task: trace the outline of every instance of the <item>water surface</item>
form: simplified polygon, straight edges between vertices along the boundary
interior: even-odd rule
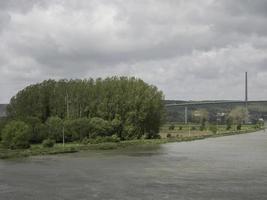
[[[121,150],[89,152],[51,156],[41,156],[15,160],[0,160],[0,199],[7,200],[62,200],[83,200],[87,199],[129,200],[194,199],[202,200],[213,199],[236,199],[240,200],[253,199],[267,199],[267,133],[259,132],[248,134],[206,139],[191,142],[173,143],[155,146],[132,148]]]

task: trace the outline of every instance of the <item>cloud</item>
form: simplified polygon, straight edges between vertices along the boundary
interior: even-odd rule
[[[266,84],[267,44],[266,10],[267,4],[265,0],[247,1],[226,1],[205,0],[201,1],[191,0],[184,1],[171,0],[161,1],[157,0],[141,1],[131,0],[127,1],[117,0],[82,0],[78,1],[64,0],[35,0],[25,1],[12,0],[0,2],[0,63],[1,87],[0,102],[7,102],[19,90],[29,84],[38,82],[48,78],[74,78],[103,77],[115,75],[136,76],[142,78],[149,83],[157,85],[165,94],[167,99],[243,99],[243,73],[248,70],[250,79],[250,94],[252,99],[267,99]]]

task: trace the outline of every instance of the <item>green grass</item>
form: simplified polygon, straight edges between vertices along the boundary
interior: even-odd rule
[[[172,142],[183,142],[195,140],[203,139],[211,137],[217,137],[229,135],[240,134],[261,130],[253,128],[251,125],[246,127],[246,126],[240,131],[228,130],[230,131],[219,131],[218,134],[214,134],[209,131],[191,131],[191,134],[189,135],[188,131],[184,132],[173,130],[175,131],[170,133],[172,133],[170,138],[166,138],[166,133],[161,132],[162,139],[146,139],[132,140],[122,141],[115,143],[112,142],[95,144],[87,144],[87,145],[79,143],[66,143],[64,148],[62,144],[57,144],[51,148],[44,148],[41,144],[37,144],[31,145],[30,149],[19,149],[13,150],[2,148],[0,146],[0,159],[16,158],[23,157],[39,155],[51,155],[56,154],[71,153],[88,150],[105,150],[120,149],[127,148],[132,146],[145,145],[145,146],[162,144]]]

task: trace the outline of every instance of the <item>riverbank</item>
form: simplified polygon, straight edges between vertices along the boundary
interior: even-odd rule
[[[45,148],[38,144],[37,145],[33,145],[28,149],[20,149],[12,150],[8,149],[0,148],[0,159],[5,159],[25,157],[31,156],[44,155],[48,155],[68,153],[73,153],[81,151],[94,150],[104,150],[121,149],[126,148],[131,146],[146,145],[157,145],[172,142],[184,142],[203,139],[208,138],[215,137],[219,137],[231,135],[242,134],[254,132],[258,131],[263,129],[255,129],[253,130],[231,131],[217,133],[219,134],[206,133],[202,135],[186,135],[160,139],[150,139],[130,140],[126,141],[114,142],[94,144],[87,144],[87,145],[79,143],[68,143],[63,146],[62,144],[57,144],[51,148]]]

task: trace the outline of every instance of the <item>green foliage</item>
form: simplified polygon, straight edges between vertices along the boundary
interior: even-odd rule
[[[112,77],[104,79],[68,80],[59,80],[61,81],[48,80],[41,83],[29,86],[19,92],[11,100],[7,108],[8,117],[15,119],[27,119],[27,122],[31,128],[31,142],[35,143],[39,142],[48,137],[57,141],[62,140],[62,129],[65,127],[67,141],[83,140],[86,137],[90,138],[110,136],[116,134],[119,138],[124,139],[141,138],[144,134],[151,138],[157,137],[160,127],[163,121],[164,112],[163,95],[156,87],[147,84],[140,79],[123,77]],[[42,135],[38,135],[38,129],[42,129]],[[39,125],[45,122],[45,128]],[[90,119],[90,125],[88,125],[88,119]],[[47,137],[44,136],[47,131]],[[64,125],[63,120],[66,121]]]
[[[172,123],[169,127],[169,130],[174,130],[175,129],[175,125],[173,124]]]
[[[205,109],[197,109],[199,110],[195,110],[192,114],[193,114],[193,121],[199,123],[206,123],[204,122],[208,121],[209,117],[209,114],[207,110]]]
[[[210,127],[209,125],[209,130],[214,134],[216,134],[218,130],[216,125],[211,125]]]
[[[0,140],[1,142],[1,138],[2,132],[5,126],[8,122],[8,119],[6,118],[0,118]]]
[[[90,137],[91,128],[90,119],[86,118],[77,118],[79,119],[67,120],[64,122],[65,128],[65,137],[66,141],[81,141],[86,137]]]
[[[166,136],[167,138],[171,138],[172,136],[169,132]]]
[[[24,148],[29,148],[30,146],[30,130],[29,126],[25,123],[21,121],[11,121],[4,127],[2,135],[2,142],[3,146],[11,149]]]
[[[112,127],[111,126],[109,122],[103,119],[98,117],[95,117],[90,120],[91,131],[90,129],[90,135],[92,138],[96,138],[98,136],[104,137],[105,136],[110,136],[111,134]]]
[[[226,122],[226,130],[230,130],[232,126],[233,123],[231,118],[228,118]]]
[[[241,124],[238,124],[236,128],[238,129],[236,130],[241,130],[242,126]]]
[[[242,107],[236,107],[235,109],[231,110],[230,114],[229,112],[229,117],[235,124],[239,124],[244,123],[244,121],[248,118],[248,114],[247,114],[245,109]]]
[[[42,142],[45,137],[46,139],[47,133],[45,133],[45,130],[39,130],[45,127],[42,127],[42,124],[40,119],[36,117],[29,116],[29,117],[24,118],[23,121],[29,126],[30,130],[30,142],[33,143],[40,143]]]
[[[45,141],[44,139],[42,143],[43,147],[48,148],[50,148],[54,146],[55,142],[54,140],[50,139],[45,139]]]
[[[113,136],[108,136],[102,137],[98,136],[95,138],[84,138],[82,142],[84,144],[92,144],[107,143],[115,143],[120,142],[120,139],[115,135],[111,135]]]
[[[64,125],[62,120],[58,117],[50,117],[46,122],[46,124],[48,132],[48,138],[55,140],[57,142],[58,142],[62,141],[63,133],[63,129]]]
[[[206,130],[206,122],[204,118],[201,122],[200,131],[202,131]]]
[[[179,130],[182,130],[184,128],[181,126],[179,126]]]

